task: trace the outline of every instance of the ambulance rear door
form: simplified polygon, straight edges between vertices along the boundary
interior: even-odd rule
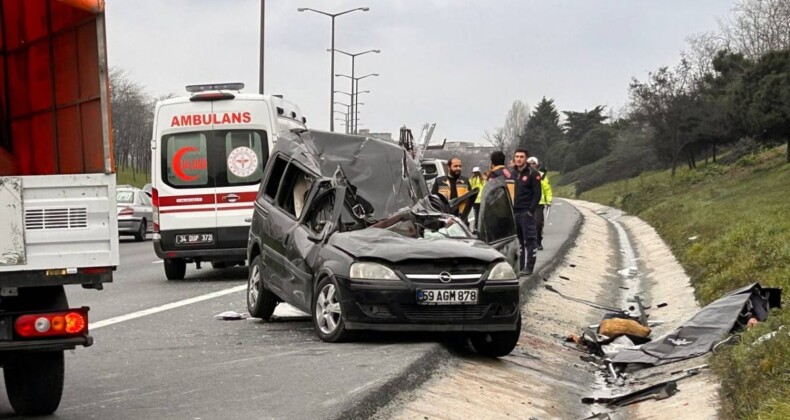
[[[157,118],[157,149],[153,152],[160,162],[154,165],[153,175],[159,212],[159,227],[163,249],[168,250],[211,249],[218,246],[217,228],[215,175],[217,162],[211,158],[214,139],[212,101],[197,101],[186,103],[176,103],[160,106]]]
[[[213,113],[222,124],[214,123],[214,149],[216,198],[218,243],[220,248],[246,248],[254,205],[266,164],[268,160],[273,142],[274,131],[271,126],[271,111],[267,102],[262,98],[238,98],[232,101],[213,101]],[[233,118],[241,114],[241,121]]]

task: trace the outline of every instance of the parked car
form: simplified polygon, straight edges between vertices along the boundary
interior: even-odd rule
[[[521,329],[520,284],[514,269],[517,257],[516,231],[510,199],[504,182],[490,182],[482,192],[480,237],[475,237],[458,217],[448,214],[457,201],[449,203],[442,196],[430,195],[418,166],[400,147],[383,141],[331,133],[305,132],[281,138],[272,153],[261,189],[256,199],[248,246],[250,266],[247,299],[249,314],[268,321],[279,302],[286,302],[310,314],[318,337],[327,342],[344,341],[353,330],[407,331],[451,331],[468,333],[478,353],[496,357],[508,354],[515,346]],[[473,201],[475,193],[465,196]]]
[[[119,186],[116,192],[116,196],[118,227],[119,235],[133,235],[137,241],[142,241],[146,239],[147,233],[152,232],[153,209],[151,201],[148,195],[142,190],[137,188],[126,186]]]

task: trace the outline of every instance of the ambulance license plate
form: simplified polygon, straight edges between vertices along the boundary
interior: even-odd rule
[[[448,289],[439,290],[433,289],[429,289],[425,290],[417,290],[417,303],[421,305],[455,305],[476,304],[478,300],[478,290],[474,289],[456,289],[452,290]]]
[[[206,244],[210,244],[214,243],[214,238],[213,233],[203,233],[199,234],[182,234],[176,235],[176,245],[183,245]]]

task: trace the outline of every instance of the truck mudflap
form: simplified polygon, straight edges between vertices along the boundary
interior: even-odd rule
[[[49,351],[74,349],[78,346],[87,347],[93,345],[93,339],[88,332],[88,307],[55,310],[46,310],[10,312],[0,313],[0,352],[17,350],[34,351]]]

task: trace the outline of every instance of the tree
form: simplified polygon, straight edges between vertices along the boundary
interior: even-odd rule
[[[695,128],[698,121],[698,93],[695,89],[690,65],[684,60],[674,70],[664,67],[653,73],[649,74],[648,81],[642,82],[634,79],[630,86],[630,92],[633,105],[633,118],[643,121],[653,127],[655,147],[661,158],[671,164],[673,177],[675,173],[677,165],[683,153],[688,152],[687,147],[693,140],[692,132]]]
[[[748,59],[755,61],[770,51],[777,51],[790,48],[790,3],[786,0],[739,0],[733,8],[730,18],[718,22],[724,43],[729,50],[741,53]]]
[[[544,165],[555,164],[562,161],[563,157],[549,154],[549,150],[553,144],[557,143],[563,138],[563,134],[559,121],[559,114],[554,104],[554,100],[543,97],[536,106],[527,122],[525,129],[518,141],[519,146],[530,151],[531,155],[538,156]]]
[[[132,168],[134,180],[137,172],[150,173],[151,152],[150,145],[151,134],[153,127],[153,113],[155,101],[145,90],[142,85],[131,80],[123,70],[114,67],[110,72],[110,83],[114,153],[116,164],[123,168]]]
[[[787,161],[790,162],[790,50],[768,53],[760,58],[755,65],[744,72],[741,83],[735,93],[736,101],[741,112],[746,126],[757,139],[767,142],[785,141],[788,145]]]
[[[504,125],[495,129],[493,132],[486,132],[484,135],[484,140],[489,143],[497,149],[503,151],[506,156],[511,156],[517,146],[518,139],[521,137],[524,130],[529,119],[529,111],[527,105],[523,102],[519,100],[515,100],[507,114]]]
[[[573,144],[580,142],[585,135],[591,130],[600,126],[605,122],[608,116],[603,115],[605,107],[600,105],[589,111],[578,112],[570,111],[562,111],[567,116],[564,125],[565,131],[565,136],[569,143]]]
[[[689,63],[694,79],[698,81],[702,81],[707,76],[714,73],[713,61],[719,52],[726,49],[726,43],[721,35],[713,32],[705,32],[692,35],[686,38],[687,49],[681,52],[681,58]]]

